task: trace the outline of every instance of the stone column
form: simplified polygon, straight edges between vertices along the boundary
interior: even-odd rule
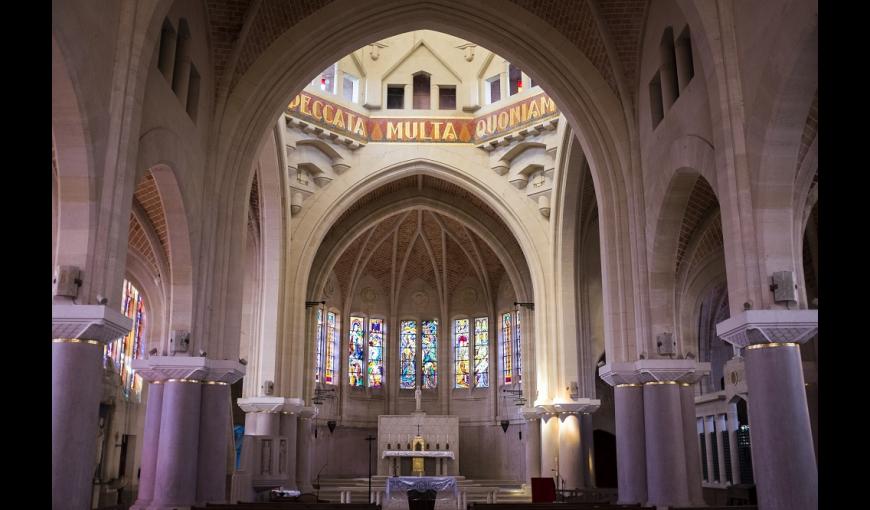
[[[147,360],[133,360],[133,367],[145,380],[162,381],[162,398],[156,449],[156,467],[153,485],[153,496],[146,510],[167,510],[181,506],[189,506],[199,503],[225,500],[225,478],[230,427],[229,384],[244,376],[244,367],[237,362],[185,356],[151,356]]]
[[[732,479],[734,484],[739,484],[743,483],[740,474],[737,436],[738,422],[736,406],[735,404],[730,404],[727,416],[727,429],[729,438],[731,467],[732,473]]]
[[[297,426],[297,447],[296,472],[297,486],[300,491],[304,493],[314,493],[314,489],[311,483],[310,460],[311,443],[313,440],[311,429],[314,414],[314,409],[310,407],[306,407],[301,410],[298,416],[299,420]]]
[[[189,506],[195,503],[197,488],[197,478],[200,414],[202,389],[200,380],[186,379],[168,379],[164,384],[164,390],[157,464],[157,475],[155,481],[154,496],[148,510],[169,510],[177,506]]]
[[[282,437],[286,437],[286,446],[285,459],[279,459],[279,464],[286,470],[287,480],[283,487],[290,489],[297,489],[296,469],[297,447],[297,423],[298,411],[285,411],[281,418],[280,431]]]
[[[525,448],[526,482],[531,484],[531,478],[537,477],[541,477],[541,428],[540,413],[536,410],[532,408],[525,408],[522,413],[527,423],[525,439]]]
[[[581,446],[581,460],[583,467],[583,487],[590,488],[596,487],[595,474],[593,422],[591,413],[581,413],[580,418]]]
[[[702,474],[700,464],[700,451],[697,433],[697,422],[695,417],[694,394],[694,386],[688,383],[680,383],[680,392],[683,429],[684,448],[686,460],[687,479],[689,498],[692,505],[699,506],[705,506],[702,489]]]
[[[559,472],[559,417],[555,414],[544,414],[542,417],[541,432],[541,476],[546,477],[555,478]],[[556,489],[560,487],[557,479]]]
[[[125,336],[132,327],[132,321],[119,312],[100,305],[52,305],[52,367],[51,371],[52,391],[52,507],[76,510],[91,509],[92,480],[94,475],[100,399],[102,394],[102,356],[104,343]]]
[[[562,402],[552,405],[552,411],[560,413],[559,437],[559,467],[561,476],[565,483],[563,488],[568,489],[584,488],[589,475],[586,457],[591,451],[591,445],[584,445],[581,427],[581,420],[583,416],[589,417],[588,413],[593,412],[600,406],[600,400],[583,397],[581,398],[574,398],[569,402]],[[591,428],[591,417],[587,421]]]
[[[616,436],[618,491],[618,504],[644,504],[647,500],[646,467],[646,454],[644,424],[644,411],[643,390],[641,384],[617,384],[614,388],[615,422]]]
[[[609,363],[598,369],[602,379],[614,386],[619,494],[619,503],[669,506],[690,504],[687,477],[685,434],[694,432],[685,429],[679,383],[697,380],[710,370],[709,363],[698,363],[693,360],[647,359],[638,361]]]
[[[580,443],[580,423],[578,414],[574,413],[564,413],[560,416],[559,425],[559,466],[560,474],[564,482],[563,489],[576,489],[582,487],[583,476]]]
[[[660,506],[688,506],[690,502],[687,481],[687,470],[680,390],[679,385],[673,381],[654,381],[645,383],[643,390],[646,445],[647,489],[649,504]]]
[[[708,483],[720,483],[721,472],[719,477],[716,476],[717,465],[714,463],[713,444],[711,437],[714,433],[714,416],[708,415],[703,417],[702,421],[704,442],[705,441],[706,460],[708,475]],[[717,449],[716,455],[718,455],[718,451]]]
[[[818,508],[818,475],[799,348],[798,344],[807,341],[818,331],[818,310],[748,310],[717,325],[717,334],[725,340],[744,349],[746,375],[749,393],[748,409],[752,440],[753,471],[756,482],[759,508],[766,510],[806,510]]]
[[[154,484],[156,475],[160,425],[162,411],[163,391],[164,387],[162,381],[154,381],[148,385],[146,413],[141,454],[140,475],[137,499],[130,510],[145,510],[153,499],[154,491]]]
[[[221,503],[226,501],[227,450],[229,439],[228,434],[231,429],[230,388],[226,382],[220,381],[208,381],[202,388],[199,430],[199,448],[196,502],[201,505],[208,503]]]

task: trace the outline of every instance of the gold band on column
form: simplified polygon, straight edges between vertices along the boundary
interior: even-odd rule
[[[215,385],[226,386],[230,385],[226,382],[220,381],[204,381],[204,384],[211,385]]]
[[[614,387],[617,388],[638,388],[642,387],[642,384],[634,383],[624,383],[622,384],[618,384]]]
[[[57,338],[52,340],[52,343],[69,343],[78,344],[80,343],[94,345],[98,345],[102,342],[96,340],[74,339]]]
[[[692,385],[688,383],[678,383],[680,386],[685,387],[691,387]]]
[[[645,386],[650,385],[677,385],[678,383],[674,381],[650,381],[652,382],[648,382],[644,383]]]
[[[751,350],[767,348],[788,347],[796,347],[799,345],[794,342],[770,342],[772,343],[767,343],[753,344],[746,347],[747,350]]]
[[[160,380],[155,380],[157,381],[151,381],[150,384],[155,385],[159,385],[164,384],[164,381]]]
[[[198,380],[194,379],[187,379],[183,378],[175,379],[177,378],[172,378],[170,379],[166,379],[165,382],[168,383],[173,382],[188,383],[197,384],[201,384],[203,381]]]

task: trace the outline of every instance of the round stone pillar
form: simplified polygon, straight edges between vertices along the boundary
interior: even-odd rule
[[[275,436],[279,435],[280,429],[280,412],[257,412],[257,431],[255,435],[262,436]]]
[[[768,510],[806,510],[818,508],[818,475],[799,348],[798,343],[766,343],[749,345],[744,352],[749,397],[748,404],[752,451],[753,474],[756,481],[759,507]]]
[[[312,414],[304,413],[299,416],[297,427],[297,438],[296,477],[298,490],[304,493],[313,493],[314,489],[311,483],[310,462],[310,449],[313,439],[311,430],[312,418]]]
[[[541,433],[541,476],[547,478],[555,478],[558,473],[561,477],[559,466],[559,436],[560,424],[558,415],[554,414],[547,414],[542,416]],[[556,489],[561,488],[557,482]]]
[[[130,510],[145,510],[153,499],[155,478],[156,474],[159,442],[159,437],[164,387],[161,381],[155,381],[148,384],[145,423],[143,433],[143,440],[141,454],[140,473],[137,500]]]
[[[226,502],[227,446],[231,429],[230,418],[230,388],[227,383],[219,381],[209,381],[202,386],[199,428],[199,449],[197,479],[197,490],[196,501],[200,504]]]
[[[560,416],[559,431],[559,468],[561,477],[564,482],[563,489],[575,489],[583,487],[583,479],[580,438],[580,420],[578,414],[574,413],[567,413]]]
[[[644,409],[644,421],[646,437],[646,459],[648,504],[660,506],[688,506],[690,502],[687,483],[687,473],[682,405],[679,384],[673,381],[646,382],[643,389]]]
[[[773,310],[746,310],[718,324],[716,328],[719,337],[735,346],[743,349],[748,396],[749,425],[752,442],[752,462],[759,508],[766,510],[805,510],[818,508],[818,476],[799,345],[813,337],[818,332],[818,310]]]
[[[702,489],[702,475],[700,461],[700,452],[697,431],[697,421],[695,417],[694,394],[694,386],[687,383],[680,383],[680,394],[682,413],[684,448],[686,456],[687,483],[690,502],[695,506],[705,506]],[[733,443],[732,451],[736,451],[736,443]]]
[[[92,482],[96,465],[95,456],[103,373],[101,362],[103,343],[95,340],[67,339],[54,339],[52,346],[52,503],[52,508],[61,508],[73,510],[86,510],[91,508]]]
[[[202,388],[200,381],[189,379],[168,379],[164,384],[163,401],[157,463],[157,472],[152,503],[147,509],[152,510],[168,510],[174,507],[194,505],[197,493],[197,476]]]
[[[527,424],[525,436],[525,453],[526,479],[527,483],[531,484],[531,478],[537,477],[541,477],[541,423],[537,412],[533,410],[523,413]]]
[[[618,491],[618,504],[642,504],[647,501],[645,428],[644,423],[644,408],[643,387],[639,384],[616,384],[614,390]]]
[[[596,487],[595,477],[594,448],[593,422],[591,413],[582,413],[580,416],[580,448],[583,477],[583,487],[588,488]]]
[[[294,414],[283,414],[280,419],[280,435],[286,438],[286,450],[284,459],[279,459],[279,466],[283,466],[286,471],[286,477],[287,481],[283,484],[286,489],[297,489],[296,470],[297,444],[297,416]]]

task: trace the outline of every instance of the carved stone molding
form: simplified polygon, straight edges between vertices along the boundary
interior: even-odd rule
[[[535,409],[542,415],[582,414],[587,413],[594,413],[600,406],[602,402],[598,399],[593,399],[585,397],[569,402],[558,402],[550,404],[535,405]]]
[[[133,321],[115,309],[102,305],[52,305],[52,339],[72,339],[93,340],[107,343],[127,335],[133,326]]]
[[[209,382],[220,382],[228,384],[233,384],[244,376],[246,367],[237,361],[225,360],[218,360],[201,357],[179,356],[152,356],[146,359],[133,360],[132,365],[137,374],[149,381],[163,381],[169,379],[190,379]]]
[[[690,360],[650,359],[627,362],[608,363],[599,369],[599,374],[603,380],[612,386],[623,384],[641,384],[649,382],[665,382],[670,381],[681,383],[693,384],[710,372],[710,363],[704,363]]]
[[[818,330],[818,310],[747,310],[718,324],[716,328],[717,334],[721,339],[743,349],[752,344],[783,342],[803,343],[812,338]]]

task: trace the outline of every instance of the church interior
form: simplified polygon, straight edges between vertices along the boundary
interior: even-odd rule
[[[195,0],[113,1],[52,1],[52,508],[76,510],[282,508],[479,508],[724,508],[806,510],[818,508],[818,4],[812,0],[730,1],[651,0]]]

